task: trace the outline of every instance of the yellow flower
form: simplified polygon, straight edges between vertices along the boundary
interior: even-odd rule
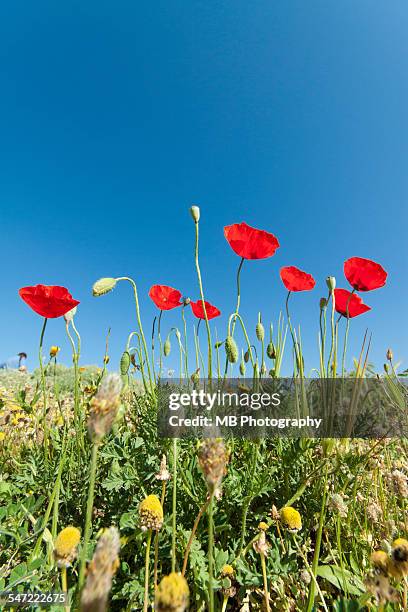
[[[49,353],[51,358],[56,357],[56,356],[59,352],[60,351],[60,347],[54,345],[50,347],[50,351]]]
[[[143,532],[151,529],[157,531],[161,529],[163,522],[163,509],[160,501],[156,495],[149,495],[141,502],[139,507],[140,525]]]
[[[387,574],[390,560],[389,555],[385,552],[381,550],[375,550],[371,555],[370,560],[373,566],[385,574]]]
[[[66,567],[70,565],[75,558],[76,554],[76,549],[80,540],[80,531],[75,527],[70,526],[63,529],[58,535],[55,541],[54,550],[54,555],[58,565],[61,567]]]
[[[157,588],[155,600],[155,612],[183,612],[187,609],[189,602],[189,588],[186,580],[180,573],[173,572],[169,575],[164,577]]]
[[[269,525],[266,522],[262,521],[261,521],[258,526],[258,529],[262,531],[265,531],[269,529]]]
[[[1,442],[6,438],[6,434],[4,432],[0,431],[0,442]]]
[[[389,565],[389,573],[396,578],[400,578],[408,575],[408,541],[403,538],[398,538],[393,542],[391,556],[391,561]]]
[[[302,527],[301,515],[297,510],[292,507],[288,506],[283,508],[280,512],[281,521],[289,530],[294,531],[299,531]]]
[[[221,574],[222,577],[233,577],[235,572],[233,567],[231,565],[227,564],[222,567]]]

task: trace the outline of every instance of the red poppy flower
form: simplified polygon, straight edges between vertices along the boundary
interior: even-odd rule
[[[282,267],[280,271],[280,276],[283,283],[288,290],[293,292],[304,291],[312,290],[315,285],[315,281],[312,275],[305,272],[301,270],[294,266]]]
[[[355,294],[352,294],[349,290],[339,288],[334,290],[335,300],[335,310],[340,314],[347,318],[347,311],[348,313],[348,318],[353,318],[366,312],[372,309],[368,305],[364,304],[362,298]]]
[[[197,318],[201,319],[205,319],[204,309],[203,308],[201,298],[195,302],[190,302],[193,313]],[[220,310],[206,301],[204,301],[206,311],[208,320],[210,320],[221,315]]]
[[[385,285],[387,277],[387,273],[380,264],[368,259],[357,257],[353,257],[344,262],[344,273],[348,281],[355,290],[360,291],[370,291],[381,287]]]
[[[155,304],[160,310],[169,310],[182,305],[181,299],[182,295],[181,292],[169,286],[163,285],[155,285],[151,287],[149,292],[149,296]]]
[[[254,228],[243,222],[224,227],[224,234],[226,239],[234,252],[242,258],[251,260],[268,258],[272,256],[280,245],[278,239],[272,234],[268,232]]]
[[[30,307],[36,313],[46,318],[56,318],[62,316],[79,304],[79,301],[74,299],[66,288],[61,286],[49,286],[38,284],[40,285],[24,287],[19,290],[19,295]]]

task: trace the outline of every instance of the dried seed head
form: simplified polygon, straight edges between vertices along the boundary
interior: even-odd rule
[[[149,495],[141,502],[139,508],[140,526],[142,531],[152,530],[159,531],[163,524],[163,509],[160,501],[156,495]]]
[[[92,292],[94,297],[98,297],[108,293],[114,289],[116,285],[117,281],[115,278],[102,278],[97,281],[93,284]]]
[[[280,514],[276,506],[274,505],[272,505],[271,514],[272,519],[275,521],[281,520],[280,519]]]
[[[228,335],[225,341],[225,349],[227,358],[230,363],[236,363],[238,359],[238,349],[237,345],[235,341],[231,335]]]
[[[118,530],[113,526],[104,531],[98,541],[92,560],[88,566],[86,582],[81,597],[81,604],[80,608],[81,612],[104,612],[107,608],[107,602],[112,583],[112,579],[119,565],[119,561],[120,539]]]
[[[163,578],[157,588],[155,598],[155,612],[183,612],[188,608],[189,602],[189,589],[186,579],[179,573],[173,572],[169,575],[164,577]]]
[[[198,456],[199,464],[204,476],[208,489],[211,494],[220,486],[222,479],[226,472],[227,454],[223,440],[220,438],[210,438],[202,441],[199,447]]]
[[[159,471],[157,475],[156,473],[156,479],[162,481],[167,481],[171,478],[170,473],[167,468],[167,464],[166,455],[163,454],[160,466],[160,470]]]
[[[77,549],[80,539],[80,530],[74,527],[70,526],[63,529],[58,535],[54,544],[54,557],[58,567],[69,567],[76,557]]]
[[[51,358],[57,357],[56,356],[59,352],[60,351],[60,347],[54,345],[50,347],[50,349],[49,353]]]
[[[120,372],[122,376],[126,376],[128,374],[129,366],[130,368],[131,359],[130,355],[128,351],[124,351],[121,357],[120,362]]]
[[[276,357],[276,351],[273,342],[269,342],[266,349],[267,355],[270,359],[275,359]]]
[[[326,282],[327,286],[331,293],[333,293],[335,288],[336,288],[336,280],[334,276],[329,276],[326,278]]]
[[[389,555],[385,551],[381,550],[376,550],[371,554],[370,561],[374,568],[385,575],[387,576],[390,559]]]
[[[329,508],[343,518],[346,518],[348,514],[348,507],[341,494],[332,494],[329,499],[328,506]]]
[[[297,510],[289,506],[290,507],[285,507],[281,509],[280,514],[280,518],[284,526],[285,526],[291,531],[295,532],[301,529],[302,527],[301,515]]]
[[[88,431],[91,439],[97,441],[101,440],[111,429],[120,405],[120,394],[122,387],[122,383],[119,374],[108,374],[102,381],[96,394],[90,401],[90,409],[88,421]]]
[[[198,223],[200,219],[200,208],[197,206],[194,205],[190,207],[190,213],[195,223]]]
[[[258,538],[257,538],[253,544],[253,547],[255,551],[259,554],[266,556],[268,555],[268,550],[270,546],[266,539],[265,531],[260,531]]]
[[[164,344],[163,349],[164,356],[166,357],[170,354],[171,350],[171,343],[169,338],[168,336]]]
[[[392,361],[393,359],[393,353],[391,349],[389,347],[386,354],[386,358],[388,361]]]

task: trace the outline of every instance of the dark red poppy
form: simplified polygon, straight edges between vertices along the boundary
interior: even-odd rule
[[[81,302],[74,299],[66,288],[61,286],[47,286],[39,284],[40,285],[24,287],[19,290],[19,295],[28,305],[33,311],[45,318],[56,318],[62,316],[75,307]]]
[[[340,314],[347,318],[347,311],[348,313],[348,318],[353,318],[366,312],[372,309],[368,305],[364,304],[361,297],[345,289],[338,288],[334,290],[335,302],[335,310]]]
[[[268,232],[254,228],[243,222],[224,227],[224,234],[226,239],[234,252],[242,258],[251,260],[268,258],[272,256],[280,245],[278,239],[272,234]]]
[[[163,285],[155,285],[151,287],[149,292],[149,296],[155,304],[160,310],[169,310],[182,305],[181,299],[182,295],[181,292],[169,286]]]
[[[296,292],[312,290],[315,286],[315,281],[312,275],[305,272],[301,270],[294,266],[282,267],[280,271],[280,276],[283,283],[286,288],[290,291]]]
[[[205,319],[204,309],[203,308],[201,298],[195,302],[190,302],[193,313],[197,318],[201,319]],[[221,315],[221,313],[219,309],[209,303],[206,301],[204,302],[208,320],[210,320]]]
[[[368,259],[357,257],[353,257],[344,262],[344,273],[348,281],[355,290],[360,291],[369,291],[380,288],[385,285],[387,277],[387,273],[380,264]]]

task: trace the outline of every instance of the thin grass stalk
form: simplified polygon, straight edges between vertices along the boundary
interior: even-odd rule
[[[83,585],[85,577],[86,561],[92,526],[92,516],[94,496],[97,462],[99,447],[98,442],[94,442],[92,449],[91,461],[90,463],[88,492],[86,512],[83,546],[80,562],[80,567],[78,585],[79,589],[81,589]]]
[[[204,294],[201,274],[199,262],[199,225],[198,221],[195,221],[195,263],[197,274],[203,310],[205,318],[206,328],[207,332],[208,350],[208,377],[211,382],[212,376],[212,347],[211,332],[208,318],[205,305]]]
[[[250,504],[252,500],[253,485],[255,474],[257,468],[258,454],[258,442],[254,442],[252,446],[251,453],[251,465],[249,478],[250,488],[249,492],[244,503],[241,520],[241,533],[238,556],[239,557],[243,551],[246,534],[246,524],[247,516]]]
[[[213,511],[213,502],[214,494],[210,492],[210,497],[208,507],[208,567],[209,579],[208,583],[209,595],[209,612],[214,612],[214,591],[213,587],[214,569],[214,561],[213,557],[214,545],[214,534]]]
[[[156,315],[153,320],[152,326],[151,339],[151,343],[152,363],[152,367],[153,377],[156,383],[158,381],[157,380],[155,368],[155,326],[157,318]]]
[[[172,545],[171,562],[172,572],[176,572],[176,540],[177,518],[177,471],[178,451],[178,447],[177,438],[173,438],[173,472],[172,477],[173,481],[172,502]]]
[[[46,388],[45,373],[43,363],[43,355],[42,353],[44,336],[47,324],[48,319],[44,317],[44,320],[41,332],[39,346],[39,361],[41,382],[43,398],[43,424],[44,444],[44,448],[45,454],[47,457],[48,437],[47,414],[47,395]]]
[[[186,380],[188,380],[189,374],[188,359],[187,336],[187,328],[184,310],[185,309],[185,305],[183,303],[182,310],[183,329],[184,333],[184,350],[185,372],[185,376]]]
[[[201,507],[195,520],[185,551],[182,570],[182,575],[185,576],[190,551],[199,523],[208,506],[210,502],[210,498],[209,497]]]
[[[155,548],[154,563],[154,589],[157,590],[158,580],[158,566],[159,544],[159,531],[156,531],[155,536],[154,544]],[[165,495],[166,491],[166,483],[165,479],[162,483],[161,505],[164,510]]]
[[[306,612],[311,612],[314,606],[315,590],[317,583],[316,577],[319,560],[323,529],[326,511],[327,489],[328,468],[328,464],[326,464],[323,483],[323,492],[321,508],[320,512],[318,529],[316,537],[315,547],[311,570],[313,580],[310,585]]]
[[[330,290],[331,302],[331,346],[329,356],[327,364],[327,375],[335,377],[335,372],[331,370],[331,364],[334,350],[335,346],[335,325],[334,321],[335,315],[335,295],[334,290]]]
[[[266,612],[270,612],[269,598],[268,581],[267,583],[266,563],[265,556],[262,552],[260,555],[261,559],[262,573],[263,577],[264,589],[264,596],[266,608]]]
[[[144,596],[144,609],[143,607],[144,612],[148,612],[149,602],[149,571],[150,555],[150,551],[152,535],[152,531],[153,530],[149,529],[147,539],[146,549],[145,564],[145,573]]]

